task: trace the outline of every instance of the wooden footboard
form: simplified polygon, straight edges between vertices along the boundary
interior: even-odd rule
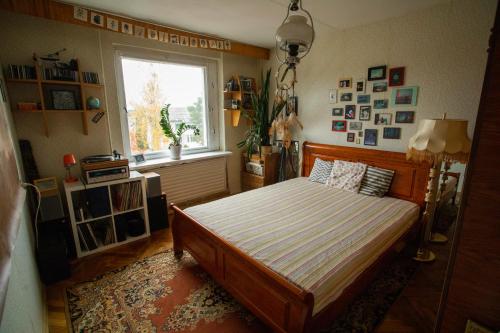
[[[314,302],[313,295],[296,286],[244,253],[197,222],[173,204],[174,216],[172,227],[175,254],[180,257],[184,249],[188,251],[209,274],[241,303],[277,332],[283,332],[298,333],[307,332],[311,319]]]

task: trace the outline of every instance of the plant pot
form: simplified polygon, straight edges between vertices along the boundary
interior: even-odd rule
[[[263,145],[261,148],[261,154],[264,155],[271,154],[272,152],[272,146],[270,145]]]
[[[175,146],[177,145],[172,145],[169,147],[170,153],[170,158],[174,160],[180,160],[182,147],[181,145]]]

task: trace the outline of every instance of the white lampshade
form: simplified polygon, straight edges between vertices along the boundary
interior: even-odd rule
[[[289,45],[298,45],[298,53],[304,52],[309,49],[312,43],[313,39],[313,28],[308,24],[308,20],[305,16],[297,15],[291,15],[278,29],[276,33],[276,39],[280,48],[285,51],[289,51],[288,50]]]
[[[414,160],[421,161],[425,160],[431,162],[442,160],[449,161],[467,162],[468,157],[471,149],[471,143],[467,133],[467,120],[445,119],[425,119],[420,122],[417,132],[410,140],[407,154],[407,158]]]

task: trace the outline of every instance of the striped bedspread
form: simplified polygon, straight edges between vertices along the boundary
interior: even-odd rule
[[[325,187],[321,184],[310,182],[306,177],[291,180],[186,209],[185,212],[202,224],[285,278],[304,289],[313,293],[315,300],[313,315],[338,297],[345,288],[401,236],[418,217],[418,206],[410,202],[388,197],[378,198]]]

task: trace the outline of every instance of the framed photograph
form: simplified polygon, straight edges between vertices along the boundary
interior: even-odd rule
[[[163,42],[164,40],[165,42],[165,32],[163,31],[158,31],[158,40]]]
[[[355,133],[350,132],[348,133],[347,134],[347,142],[354,142],[355,138]]]
[[[386,99],[380,99],[378,100],[374,100],[374,109],[387,109],[388,107],[388,100]]]
[[[170,43],[175,44],[179,44],[179,36],[176,34],[171,34],[170,37]]]
[[[332,116],[343,116],[344,112],[344,109],[342,108],[333,108],[332,111]]]
[[[56,110],[75,110],[77,109],[76,98],[75,92],[71,90],[51,90],[51,92],[53,107]]]
[[[377,144],[378,129],[365,129],[364,134],[364,145],[372,146],[376,146]]]
[[[371,99],[370,96],[371,95],[357,95],[357,103],[360,104],[370,104]]]
[[[377,125],[391,125],[392,121],[392,114],[388,113],[377,113],[376,115],[375,113],[374,124]]]
[[[107,29],[114,31],[119,31],[119,21],[115,19],[109,17],[108,16],[106,21],[107,23]]]
[[[140,164],[145,162],[146,160],[144,154],[137,154],[139,155],[134,155],[133,157],[136,164]]]
[[[345,108],[345,119],[355,119],[356,105],[346,105]]]
[[[196,47],[194,48],[198,47],[198,38],[194,37],[190,37],[190,47]]]
[[[371,106],[360,106],[360,109],[359,120],[367,121],[370,120],[371,116]]]
[[[201,48],[208,48],[208,43],[207,39],[199,39],[199,44]]]
[[[286,108],[287,106],[286,113],[288,116],[292,111],[295,112],[296,115],[298,115],[298,96],[291,96],[293,97],[289,97],[287,103]]]
[[[374,82],[373,85],[373,89],[372,89],[374,93],[384,92],[387,91],[387,82],[385,81],[381,81],[383,82]]]
[[[341,89],[345,89],[352,88],[352,79],[350,78],[343,78],[339,80],[339,85],[337,86]]]
[[[217,41],[215,40],[209,40],[209,47],[212,49],[217,49]]]
[[[134,34],[136,37],[145,38],[145,28],[141,26],[137,26],[137,24],[134,29]]]
[[[73,11],[74,11],[73,16],[76,19],[85,22],[87,22],[88,16],[88,10],[84,8],[78,6],[74,6]]]
[[[360,122],[349,122],[349,130],[357,131],[361,131],[362,129],[362,124],[364,123]]]
[[[383,138],[386,139],[400,139],[401,137],[401,128],[391,127],[384,127],[383,130]]]
[[[341,103],[342,102],[352,101],[352,93],[342,93],[340,99]]]
[[[415,112],[413,111],[396,111],[395,118],[395,123],[414,123],[415,116]]]
[[[183,46],[189,46],[189,38],[186,36],[180,36],[180,45]]]
[[[148,37],[149,39],[158,40],[158,31],[154,29],[148,29]]]
[[[96,25],[102,27],[104,27],[104,16],[98,13],[92,12],[91,13],[90,20],[91,24]]]
[[[356,92],[361,93],[365,93],[366,89],[366,81],[363,79],[359,79],[355,81],[355,84]]]
[[[396,88],[392,90],[391,99],[391,106],[410,106],[408,105],[415,106],[417,103],[417,99],[418,89],[417,85],[412,87],[406,87]]]
[[[386,79],[386,72],[387,66],[383,65],[384,66],[378,66],[369,68],[368,71],[368,81],[381,80],[382,80]]]
[[[363,137],[363,131],[359,131],[358,133],[358,137]]]
[[[121,32],[127,34],[132,35],[133,33],[133,25],[127,22],[121,22]]]
[[[224,50],[224,41],[220,40],[218,40],[217,43],[217,49],[222,50]]]
[[[405,73],[405,67],[399,67],[395,68],[391,68],[389,71],[389,86],[402,86],[404,85]]]
[[[346,132],[346,127],[347,127],[346,123],[348,123],[344,120],[333,120],[332,123],[332,131],[339,132]]]
[[[229,40],[225,40],[224,43],[224,49],[227,50],[231,50],[231,41]]]
[[[337,103],[337,89],[331,89],[329,92],[329,103],[331,104],[333,104]]]

